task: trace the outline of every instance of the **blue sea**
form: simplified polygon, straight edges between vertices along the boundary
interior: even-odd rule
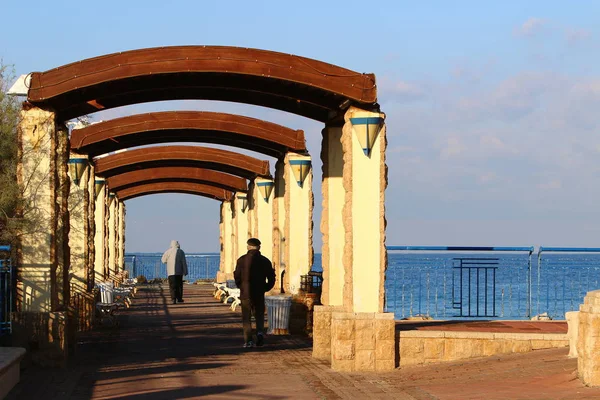
[[[538,264],[538,255],[534,253],[531,257],[526,253],[459,253],[455,252],[427,253],[389,251],[385,285],[386,293],[386,311],[395,313],[397,319],[419,315],[429,316],[438,319],[526,319],[545,313],[553,319],[564,319],[565,312],[577,309],[588,291],[600,289],[600,253],[543,253]],[[145,253],[127,253],[126,264],[131,276],[143,275],[149,279],[166,277],[165,265],[159,262],[161,254]],[[189,272],[187,279],[192,282],[198,279],[213,279],[219,268],[219,253],[191,253],[186,255]],[[320,254],[315,254],[314,271],[322,271]],[[372,266],[374,274],[376,266]]]

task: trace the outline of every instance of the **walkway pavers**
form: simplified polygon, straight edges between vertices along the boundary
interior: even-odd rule
[[[228,399],[468,399],[600,399],[600,389],[584,387],[576,377],[576,360],[567,358],[567,349],[540,350],[525,354],[503,356],[460,362],[404,368],[386,374],[364,373],[340,373],[332,371],[327,363],[311,359],[311,342],[303,336],[268,336],[266,347],[248,350],[242,348],[241,314],[233,311],[210,296],[212,287],[208,285],[185,285],[186,303],[174,305],[169,304],[167,287],[149,286],[139,291],[131,309],[121,311],[119,327],[103,327],[81,336],[72,363],[65,369],[25,368],[21,381],[7,399],[186,399],[203,398]]]

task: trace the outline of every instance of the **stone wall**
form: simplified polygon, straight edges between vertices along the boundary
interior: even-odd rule
[[[589,386],[600,386],[600,290],[587,292],[583,305],[580,305],[577,347],[578,363],[578,374],[583,383]]]
[[[415,330],[398,332],[399,350],[399,365],[404,366],[454,361],[474,358],[491,356],[499,354],[522,353],[540,349],[566,347],[570,344],[566,334],[541,334],[519,333],[471,332],[443,331],[422,331]]]

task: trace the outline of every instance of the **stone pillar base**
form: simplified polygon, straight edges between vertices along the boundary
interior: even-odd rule
[[[395,322],[393,313],[358,313],[344,312],[341,307],[331,306],[315,306],[314,313],[313,336],[313,357],[319,359],[330,360],[332,369],[347,372],[389,371],[396,368],[396,349]]]
[[[331,320],[333,312],[339,312],[344,309],[340,306],[332,306],[318,305],[314,307],[313,322],[313,349],[312,356],[317,359],[331,361]]]
[[[12,314],[13,322],[13,345],[26,348],[28,351],[27,355],[34,364],[46,367],[62,367],[66,365],[69,349],[69,345],[74,343],[74,338],[68,339],[73,333],[71,329],[68,329],[68,319],[66,313],[62,312],[20,312]]]
[[[588,292],[584,300],[584,304],[580,305],[579,318],[579,324],[577,345],[578,361],[578,374],[583,383],[588,386],[600,386],[600,357],[598,357],[600,349],[600,312],[600,290]]]
[[[577,346],[579,323],[579,312],[575,311],[565,312],[565,318],[567,321],[568,327],[567,336],[569,340],[569,351],[568,358],[578,358]]]

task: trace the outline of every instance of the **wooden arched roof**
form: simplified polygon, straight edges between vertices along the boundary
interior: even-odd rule
[[[56,110],[59,120],[66,120],[104,109],[146,102],[183,99],[198,99],[232,101],[263,106],[290,112],[324,122],[331,118],[331,114],[354,104],[366,109],[378,109],[375,75],[360,73],[320,61],[288,54],[255,49],[219,46],[177,46],[144,49],[115,53],[79,61],[46,71],[32,73],[28,93],[28,101],[35,105]]]
[[[110,191],[117,191],[143,184],[167,182],[185,182],[209,185],[235,192],[246,192],[248,189],[246,179],[236,176],[217,171],[194,167],[178,166],[173,167],[162,167],[148,168],[131,171],[109,177],[106,181]]]
[[[239,176],[248,179],[252,179],[257,176],[270,176],[269,162],[238,153],[219,149],[196,146],[154,146],[120,152],[95,159],[95,173],[100,176],[108,177],[131,171],[154,167],[179,166],[189,166],[215,170]]]
[[[116,192],[117,197],[123,201],[137,197],[153,194],[162,193],[181,193],[198,195],[222,201],[230,201],[233,199],[234,193],[217,187],[195,183],[185,182],[165,182],[161,183],[149,183],[122,189]]]
[[[301,153],[306,151],[304,132],[300,130],[295,130],[269,122],[244,116],[212,112],[184,111],[170,111],[133,115],[97,123],[72,131],[70,141],[71,149],[81,154],[87,154],[92,157],[130,147],[169,142],[203,142],[234,146],[266,154],[278,158],[287,151]]]

